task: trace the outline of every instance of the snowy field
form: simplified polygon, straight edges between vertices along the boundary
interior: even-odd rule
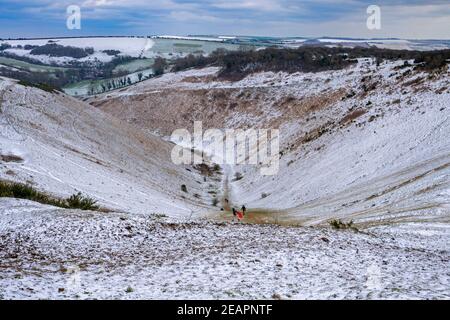
[[[66,38],[44,39],[12,40],[1,40],[0,44],[8,44],[13,47],[5,50],[6,53],[37,59],[43,63],[49,64],[53,63],[61,65],[74,61],[85,62],[92,61],[109,62],[115,57],[103,52],[107,50],[113,50],[120,51],[119,56],[128,56],[136,58],[154,58],[158,56],[164,57],[170,59],[186,55],[192,53],[198,53],[209,54],[213,51],[219,48],[223,48],[231,50],[236,50],[239,46],[215,41],[202,41],[199,39],[188,39],[170,38],[162,39],[139,37],[90,37],[86,38]],[[53,43],[64,46],[68,46],[82,48],[94,48],[94,53],[84,58],[78,59],[67,57],[51,57],[47,55],[31,55],[30,50],[24,49],[25,45],[42,46],[49,43]]]
[[[51,39],[8,40],[0,42],[10,44],[13,48],[5,50],[5,52],[20,56],[24,56],[32,58],[48,64],[52,63],[63,64],[74,60],[83,61],[91,61],[96,60],[104,62],[111,61],[113,57],[103,52],[106,50],[115,50],[120,51],[120,55],[125,55],[133,57],[140,57],[149,52],[154,45],[154,41],[152,39],[144,38],[97,38],[91,37],[93,38],[73,38]],[[77,59],[69,57],[50,57],[46,55],[31,55],[30,50],[15,48],[14,47],[20,46],[24,47],[25,45],[40,46],[45,45],[49,43],[53,43],[64,46],[69,46],[83,48],[87,48],[89,47],[94,49],[94,53],[85,58]]]
[[[407,225],[375,228],[356,233],[352,231],[335,231],[325,228],[304,228],[200,222],[178,222],[147,215],[112,214],[57,210],[25,201],[0,199],[0,298],[7,299],[276,299],[450,299],[450,253],[448,249],[450,238],[449,226],[438,224]]]

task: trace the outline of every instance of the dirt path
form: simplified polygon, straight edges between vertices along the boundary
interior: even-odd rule
[[[273,224],[289,226],[294,226],[301,225],[301,221],[286,217],[288,212],[280,210],[274,210],[262,208],[247,208],[247,212],[242,222],[252,224]],[[233,219],[232,208],[240,209],[243,204],[233,196],[232,185],[230,182],[230,178],[233,172],[232,168],[228,168],[224,173],[224,177],[222,187],[223,189],[221,202],[223,211],[214,213],[213,220],[219,220],[229,221]]]

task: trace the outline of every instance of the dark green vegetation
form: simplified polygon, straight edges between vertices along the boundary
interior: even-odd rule
[[[278,72],[282,71],[291,73],[298,72],[317,72],[329,70],[338,70],[355,63],[357,58],[375,58],[378,65],[386,60],[413,60],[415,68],[419,70],[432,71],[445,67],[450,59],[450,50],[426,51],[393,50],[373,48],[334,48],[306,46],[295,49],[287,49],[269,48],[262,50],[231,51],[217,50],[207,57],[190,55],[176,60],[173,65],[172,70],[179,71],[191,68],[199,68],[209,66],[216,66],[221,67],[219,77],[237,80],[255,72],[268,71]]]
[[[94,53],[94,48],[81,48],[68,46],[64,46],[53,43],[49,43],[42,46],[38,46],[32,49],[30,52],[31,55],[48,55],[51,57],[71,57],[77,59],[86,57]]]
[[[355,222],[351,221],[347,223],[343,222],[340,220],[333,220],[329,222],[330,226],[334,228],[339,230],[348,229],[352,230],[357,231],[357,229],[354,225],[354,223]]]
[[[66,199],[59,199],[38,191],[29,185],[18,183],[0,181],[0,198],[3,197],[25,199],[29,200],[62,208],[70,209],[93,210],[99,210],[99,206],[96,205],[96,201],[91,198],[84,196],[80,193],[75,194]]]
[[[101,51],[103,52],[110,56],[115,56],[121,53],[119,50],[105,50]]]
[[[71,196],[64,201],[67,203],[68,208],[75,208],[83,210],[95,210],[99,209],[99,207],[95,205],[96,201],[89,197],[83,196],[80,192]]]
[[[20,80],[18,83],[21,85],[28,87],[34,87],[42,90],[47,92],[54,93],[60,91],[60,89],[49,84],[43,83],[35,83],[29,82],[25,80]]]
[[[153,67],[154,72],[155,76],[163,75],[168,65],[166,59],[165,59],[161,57],[157,57],[154,62]]]

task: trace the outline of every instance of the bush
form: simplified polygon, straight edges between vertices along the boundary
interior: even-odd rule
[[[48,195],[33,188],[32,186],[25,184],[10,182],[0,181],[0,198],[3,197],[23,199],[29,200],[62,208],[70,209],[93,210],[99,210],[99,207],[95,205],[96,201],[88,197],[83,196],[81,193],[76,194],[66,199],[59,199]]]
[[[131,286],[127,287],[126,292],[126,293],[130,293],[134,292],[134,290]]]
[[[214,164],[213,169],[213,171],[219,173],[221,172],[221,168],[219,164]]]
[[[102,52],[108,55],[109,56],[115,56],[121,53],[119,50],[103,50]]]
[[[1,51],[11,48],[11,45],[7,43],[3,43],[1,44],[0,45],[0,51]]]
[[[355,226],[353,221],[351,221],[347,223],[345,223],[340,220],[333,220],[329,222],[330,226],[334,228],[335,229],[350,229],[357,230]]]
[[[85,210],[97,210],[100,208],[99,207],[95,205],[96,201],[89,197],[83,196],[80,191],[79,193],[73,195],[67,199],[66,200],[67,204],[69,208]]]
[[[182,186],[181,184],[181,191],[185,192],[185,193],[189,192],[187,191],[187,187],[184,183]]]
[[[158,76],[164,74],[165,70],[167,67],[167,60],[161,57],[157,57],[154,62],[152,67],[155,75]]]
[[[39,46],[27,44],[24,46],[25,51],[26,50],[31,50],[36,48]]]

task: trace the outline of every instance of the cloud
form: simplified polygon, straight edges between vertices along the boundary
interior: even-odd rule
[[[308,36],[337,35],[359,37],[381,36],[388,37],[421,38],[450,38],[450,4],[448,0],[376,0],[382,9],[382,29],[374,34],[365,28],[367,6],[375,2],[371,0],[78,0],[63,0],[59,1],[43,0],[30,1],[2,0],[2,11],[0,15],[2,26],[0,36],[6,37],[11,36],[12,25],[22,25],[15,36],[31,36],[24,31],[27,25],[30,33],[38,32],[33,24],[40,23],[43,31],[52,30],[59,33],[70,34],[65,28],[66,7],[77,3],[81,6],[84,32],[90,34],[151,34],[164,33],[191,34],[195,33],[210,34],[214,33],[221,34],[289,35]]]

